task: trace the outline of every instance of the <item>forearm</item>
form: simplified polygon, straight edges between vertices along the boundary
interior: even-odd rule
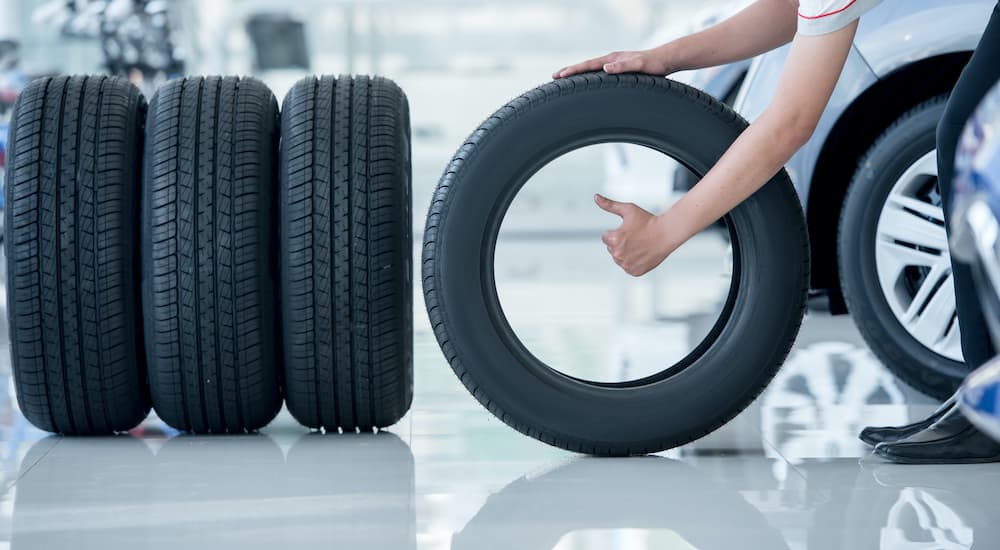
[[[753,57],[786,44],[795,36],[797,24],[797,2],[790,0],[758,0],[737,14],[709,28],[668,43],[656,49],[671,72],[722,65]]]
[[[805,139],[800,135],[788,135],[788,122],[782,114],[768,113],[763,115],[739,137],[708,174],[664,215],[659,217],[658,222],[662,224],[662,233],[669,241],[669,250],[675,250],[692,237],[712,224],[748,198],[770,180],[791,158]]]
[[[723,216],[767,183],[811,136],[832,94],[848,56],[857,25],[855,23],[841,31],[823,36],[800,36],[796,38],[769,109],[745,131],[700,182],[667,212],[658,218],[662,233],[672,251]]]

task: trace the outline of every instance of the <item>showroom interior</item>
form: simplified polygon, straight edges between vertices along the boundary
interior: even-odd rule
[[[1000,547],[1000,466],[1000,363],[965,361],[1000,341],[1000,90],[994,88],[960,129],[954,189],[939,185],[939,124],[996,7],[996,0],[706,0],[211,0],[0,0],[0,185],[4,186],[0,291],[0,546],[15,549],[114,548],[643,549],[967,549]],[[792,45],[704,69],[611,71],[617,56],[562,75],[559,68],[612,52],[649,51],[782,1],[803,21],[858,13],[839,77],[810,135],[752,197],[697,231],[646,271],[624,264],[615,240],[633,220],[682,210],[740,134],[771,115],[803,33]],[[858,438],[864,428],[903,426],[930,418],[913,437],[958,418],[983,439],[970,455],[907,459],[880,433]],[[955,290],[971,281],[983,319],[967,331]],[[829,13],[802,15],[813,3]]]

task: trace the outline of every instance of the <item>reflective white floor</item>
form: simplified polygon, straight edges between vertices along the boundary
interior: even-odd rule
[[[19,549],[98,548],[228,548],[533,549],[732,549],[947,549],[1000,547],[1000,511],[993,500],[1000,489],[1000,466],[911,467],[890,465],[872,457],[854,436],[867,423],[900,423],[929,413],[935,405],[895,382],[866,349],[848,318],[809,317],[798,345],[782,372],[758,403],[718,433],[694,444],[653,457],[621,460],[583,458],[548,447],[512,431],[481,408],[456,381],[438,351],[417,304],[416,397],[412,412],[387,434],[310,435],[285,415],[258,436],[206,437],[179,435],[152,418],[129,436],[99,439],[53,438],[28,426],[13,404],[10,391],[0,392],[3,495],[0,499],[0,543]],[[4,384],[9,389],[9,365],[3,360]]]

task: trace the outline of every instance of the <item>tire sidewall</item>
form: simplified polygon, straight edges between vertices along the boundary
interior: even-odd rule
[[[722,425],[750,402],[775,373],[801,320],[808,257],[797,257],[806,248],[801,209],[790,184],[783,174],[731,213],[742,259],[734,308],[714,343],[688,367],[668,378],[639,387],[603,388],[573,380],[550,369],[536,367],[502,336],[507,329],[494,321],[498,316],[491,270],[492,237],[519,186],[554,152],[564,153],[595,137],[644,143],[676,157],[702,174],[716,162],[744,128],[733,116],[728,125],[714,112],[684,93],[663,93],[664,87],[604,87],[579,94],[566,94],[537,105],[517,100],[510,105],[517,113],[479,138],[478,147],[460,154],[438,192],[444,203],[432,237],[436,239],[431,265],[434,282],[424,291],[437,293],[448,335],[438,334],[460,377],[491,410],[519,429],[567,447],[597,446],[597,454],[628,454],[658,450],[695,439]]]

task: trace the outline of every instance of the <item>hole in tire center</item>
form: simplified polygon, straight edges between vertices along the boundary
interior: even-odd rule
[[[611,143],[577,149],[550,162],[526,182],[512,202],[501,225],[494,256],[495,283],[503,315],[523,348],[551,369],[577,379],[602,384],[619,384],[637,381],[663,373],[690,355],[712,332],[725,308],[732,284],[733,260],[729,229],[723,221],[695,236],[652,272],[640,278],[631,277],[615,264],[601,239],[603,232],[618,228],[621,219],[598,209],[592,198],[596,192],[618,201],[634,203],[657,214],[681,197],[686,187],[697,180],[674,160],[659,152],[639,145]]]

